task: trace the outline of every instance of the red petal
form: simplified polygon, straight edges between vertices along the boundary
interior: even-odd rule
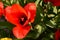
[[[52,4],[55,6],[60,6],[60,0],[58,1],[53,2],[55,1],[53,1]]]
[[[45,3],[50,2],[54,5],[52,6],[60,6],[60,0],[44,0]]]
[[[23,7],[18,4],[14,4],[13,6],[12,4],[12,13],[15,13],[13,14],[17,13],[17,15],[25,14],[27,17],[27,14]]]
[[[12,12],[12,8],[9,6],[8,7],[7,6],[5,10],[5,14],[4,14],[6,19],[8,19],[6,20],[13,24],[17,25],[19,22],[18,18],[15,16],[14,15],[16,14],[12,15],[11,10]]]
[[[21,39],[25,38],[28,33],[30,30],[31,26],[25,26],[27,27],[19,26],[20,27],[17,26],[13,28],[13,33],[16,38]]]
[[[42,0],[46,3],[50,2],[50,0]]]
[[[60,36],[59,28],[55,33],[55,40],[59,40]]]
[[[24,8],[28,14],[28,16],[30,20],[30,22],[33,22],[36,15],[36,7],[35,3],[30,3],[28,4],[24,7]]]
[[[4,3],[0,2],[0,18],[3,12],[3,4]]]
[[[23,15],[27,16],[27,14],[25,10],[18,4],[15,4],[10,7],[11,6],[9,6],[5,8],[5,14],[4,14],[6,19],[8,19],[6,20],[13,24],[17,25],[21,24],[18,22],[20,22],[19,17],[20,19],[21,15]]]
[[[0,2],[0,8],[2,8],[3,10],[4,7],[2,2]]]

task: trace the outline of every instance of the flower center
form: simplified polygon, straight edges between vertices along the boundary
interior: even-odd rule
[[[22,24],[22,25],[26,22],[27,18],[25,15],[22,15],[20,19],[20,24]]]

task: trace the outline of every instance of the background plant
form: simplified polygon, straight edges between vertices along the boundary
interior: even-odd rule
[[[60,28],[60,7],[58,6],[53,6],[51,2],[47,2],[46,4],[43,0],[0,0],[4,3],[4,7],[8,6],[8,5],[12,6],[11,5],[16,3],[21,4],[22,8],[23,7],[27,4],[31,2],[34,2],[36,4],[37,8],[36,17],[34,23],[31,24],[32,26],[31,30],[28,34],[24,40],[55,40],[55,35],[54,35],[56,31],[56,30]],[[1,19],[0,17],[0,38],[7,37],[12,38],[14,40],[19,40],[17,39],[13,36],[13,35],[11,31],[14,25],[6,21],[6,20],[3,15]]]

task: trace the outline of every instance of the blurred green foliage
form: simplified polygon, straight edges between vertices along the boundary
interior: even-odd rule
[[[55,7],[50,4],[52,3],[47,3],[47,4],[42,1],[44,0],[38,0],[40,1],[36,0],[2,0],[2,2],[3,2],[5,7],[9,5],[11,6],[12,4],[16,3],[20,4],[24,7],[27,3],[34,2],[36,3],[37,7],[36,17],[34,23],[32,24],[32,28],[28,35],[27,36],[24,40],[54,40],[54,34],[57,28],[60,28],[60,10],[59,12],[60,7]],[[11,31],[14,26],[14,25],[8,22],[4,19],[3,20],[5,21],[0,21],[0,38],[5,37],[9,37],[13,38],[13,40],[19,40],[17,39],[12,35]],[[3,17],[2,16],[2,18],[3,18]],[[1,20],[1,19],[0,18],[0,20]],[[8,33],[7,34],[7,32],[8,32]],[[16,39],[14,39],[14,38],[15,38]]]

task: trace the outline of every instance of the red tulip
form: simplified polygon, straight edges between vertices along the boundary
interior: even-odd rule
[[[4,3],[0,2],[0,18],[2,16],[3,12],[3,4]]]
[[[7,18],[7,22],[8,21],[11,23],[16,25],[18,27],[14,27],[13,29],[13,33],[16,38],[20,38],[21,39],[25,37],[30,30],[31,27],[30,26],[26,26],[28,25],[28,16],[25,10],[18,4],[14,4],[14,5],[6,7],[5,10],[5,15],[4,13],[6,20]],[[25,34],[25,32],[26,32],[26,33]],[[26,25],[25,25],[25,24],[26,24]]]
[[[25,38],[26,36],[29,32],[31,27],[29,26],[24,26],[26,27],[21,26],[17,27],[17,26],[13,28],[13,33],[16,38],[21,39]]]
[[[5,13],[4,14],[7,21],[9,21],[11,23],[17,26],[13,28],[13,33],[15,37],[20,39],[24,38],[28,33],[30,31],[31,26],[28,25],[29,22],[33,22],[34,19],[36,14],[36,7],[34,3],[33,4],[31,3],[26,5],[25,7],[23,8],[22,6],[20,6],[19,4],[14,4],[15,5],[9,6],[5,8]],[[31,4],[32,4],[32,7]],[[26,8],[24,9],[24,8]],[[27,8],[27,9],[26,9]],[[35,8],[35,9],[34,9]]]
[[[60,36],[60,30],[58,29],[55,33],[55,40],[59,40]]]

